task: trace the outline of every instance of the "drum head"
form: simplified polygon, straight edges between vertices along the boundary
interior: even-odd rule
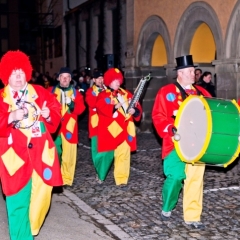
[[[211,115],[207,105],[204,101],[205,101],[203,97],[199,96],[189,96],[181,105],[178,111],[176,116],[175,125],[178,130],[177,132],[181,138],[179,141],[173,141],[177,152],[182,161],[193,163],[197,161],[201,158],[205,151],[209,143],[210,136],[208,136],[211,131],[212,126]]]

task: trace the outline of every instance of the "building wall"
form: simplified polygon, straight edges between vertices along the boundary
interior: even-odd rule
[[[13,49],[15,50],[19,48],[19,31],[18,20],[19,22],[18,16],[19,18],[18,14],[15,13],[18,12],[18,0],[10,0],[8,1],[9,13],[10,11],[8,23],[9,24],[8,28],[10,32],[11,30],[11,34],[9,34],[9,38],[8,45],[9,49]]]
[[[209,28],[213,37],[212,46],[215,44],[216,53],[213,59],[206,62],[199,60],[200,66],[204,71],[210,71],[216,75],[217,91],[217,96],[223,98],[235,99],[240,98],[240,0],[207,0],[203,1],[189,0],[153,0],[149,1],[143,0],[122,0],[121,38],[121,51],[122,69],[125,75],[126,88],[131,91],[135,90],[140,79],[151,71],[152,78],[148,84],[147,88],[143,94],[141,101],[143,106],[143,118],[139,127],[142,131],[152,131],[151,111],[158,89],[168,83],[175,81],[176,73],[173,69],[175,68],[175,58],[182,55],[190,54],[191,50],[191,44],[195,33],[199,26],[204,22]],[[64,15],[70,17],[70,15],[79,10],[79,20],[78,24],[82,37],[80,41],[80,47],[76,47],[76,38],[74,37],[74,29],[70,30],[72,34],[68,37],[71,39],[72,45],[69,49],[66,49],[66,54],[71,54],[69,61],[70,67],[78,67],[76,62],[77,54],[80,54],[80,66],[85,63],[88,57],[91,69],[95,67],[94,54],[97,46],[96,41],[98,34],[97,30],[98,26],[97,19],[99,1],[88,0],[81,4],[66,9],[67,3],[72,1],[65,1]],[[104,40],[105,54],[113,54],[113,45],[112,10],[119,2],[116,0],[105,0],[105,25]],[[165,48],[166,56],[166,64],[163,66],[152,65],[153,56],[156,64],[157,51],[153,52],[155,41],[161,35]],[[91,20],[90,29],[91,27],[90,41],[86,43],[86,21]],[[87,46],[91,49],[88,54],[91,56],[86,56]],[[74,24],[70,27],[74,28]]]
[[[234,0],[222,0],[216,1],[208,0],[204,1],[184,0],[180,1],[168,0],[157,1],[131,0],[127,0],[127,17],[128,21],[127,28],[127,54],[125,74],[127,79],[126,84],[127,88],[134,90],[139,78],[150,70],[152,70],[152,78],[142,101],[144,114],[144,117],[140,126],[141,130],[152,130],[151,112],[157,90],[168,83],[175,81],[176,74],[173,70],[175,66],[175,58],[182,55],[190,54],[191,43],[195,32],[202,23],[206,23],[212,32],[215,41],[216,53],[215,60],[211,62],[199,64],[204,71],[210,71],[216,75],[217,91],[217,96],[221,98],[236,99],[240,98],[239,70],[240,72],[240,46],[239,42],[240,38],[240,1]],[[156,67],[151,66],[152,53],[153,48],[156,38],[160,35],[163,39],[166,47],[167,57],[167,65]]]
[[[161,17],[166,24],[168,29],[171,43],[173,45],[176,34],[176,30],[179,24],[181,17],[184,12],[189,6],[190,4],[195,3],[201,1],[194,0],[183,0],[179,1],[171,0],[154,0],[148,1],[141,0],[134,1],[134,50],[137,46],[138,37],[144,22],[151,16],[155,15]],[[207,0],[203,2],[210,5],[217,15],[220,23],[223,38],[225,38],[228,23],[232,12],[234,7],[238,0]]]
[[[56,28],[60,26],[62,27],[62,34],[63,52],[62,56],[55,56],[55,50],[56,46],[55,42],[54,37],[51,39],[48,40],[50,41],[46,44],[47,48],[46,51],[47,55],[46,60],[45,58],[44,63],[45,67],[43,72],[43,67],[40,67],[39,71],[43,73],[45,72],[49,72],[50,76],[53,76],[53,74],[59,72],[60,68],[66,65],[66,42],[65,38],[66,34],[65,33],[66,29],[65,24],[63,17],[64,13],[63,4],[66,1],[60,1],[56,0],[52,1],[48,0],[49,1],[44,1],[44,4],[42,10],[43,13],[49,13],[49,6],[51,2],[52,4],[53,16],[51,24],[52,24],[52,32]],[[52,50],[53,54],[52,58],[49,58],[49,44],[52,44]],[[39,49],[41,45],[42,44],[39,38]]]
[[[80,68],[79,70],[83,69],[86,65],[86,37],[85,38],[86,34],[86,22],[84,21],[80,21],[79,27],[79,31],[81,34],[80,42],[79,47],[79,53],[80,59],[79,68]]]
[[[63,1],[64,7],[64,9],[68,10],[74,8],[88,1],[86,0],[65,0]],[[69,9],[68,8],[69,6]]]

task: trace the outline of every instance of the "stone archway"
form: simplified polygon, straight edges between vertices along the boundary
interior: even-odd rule
[[[152,50],[154,43],[156,39],[159,34],[161,35],[164,41],[166,47],[167,57],[168,61],[169,61],[171,54],[171,50],[170,37],[168,32],[167,27],[163,20],[160,17],[156,16],[150,16],[146,21],[143,25],[143,26],[140,32],[137,48],[136,57],[136,66],[141,67],[147,66],[151,66],[151,62]]]
[[[220,59],[223,57],[223,43],[221,30],[219,21],[217,15],[210,5],[206,3],[202,2],[195,2],[190,5],[185,11],[182,16],[179,22],[176,33],[174,44],[174,57],[177,57],[183,55],[189,54],[191,42],[194,34],[199,25],[204,22],[208,25],[211,30],[213,34],[216,46],[217,58]],[[172,63],[174,63],[174,59],[172,59]]]
[[[219,88],[222,93],[222,97],[230,99],[240,99],[240,1],[238,1],[235,6],[230,17],[226,33],[225,46],[225,59],[216,62],[216,72],[218,73],[219,79],[220,85],[219,83]]]
[[[226,38],[226,57],[227,59],[232,58],[240,58],[240,1],[238,1],[235,6],[230,18],[227,29]]]

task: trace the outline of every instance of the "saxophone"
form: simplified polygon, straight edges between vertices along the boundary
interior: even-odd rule
[[[140,81],[135,91],[134,90],[134,94],[128,107],[126,111],[128,113],[130,109],[134,107],[137,102],[138,102],[141,95],[143,91],[145,85],[147,81],[149,81],[151,78],[151,73],[147,74],[149,75],[143,77]]]

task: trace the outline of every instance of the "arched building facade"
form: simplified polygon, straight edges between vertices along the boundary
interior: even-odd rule
[[[217,97],[228,99],[240,99],[240,0],[207,0],[203,1],[193,0],[183,0],[179,1],[171,0],[153,0],[149,1],[143,0],[90,0],[65,11],[65,39],[66,62],[73,70],[82,66],[89,65],[92,69],[96,67],[96,62],[94,58],[97,42],[101,39],[103,54],[114,54],[118,59],[118,66],[124,71],[126,89],[134,91],[141,77],[151,72],[152,78],[142,100],[144,114],[139,128],[143,131],[152,131],[151,111],[157,91],[166,84],[175,81],[176,74],[175,69],[175,58],[183,55],[192,54],[195,64],[204,71],[212,72],[217,91]]]
[[[142,103],[144,111],[143,121],[141,126],[142,130],[151,130],[151,112],[157,90],[164,85],[175,80],[176,74],[174,70],[175,66],[175,58],[184,55],[192,54],[195,64],[204,71],[210,71],[213,75],[217,90],[217,97],[228,99],[236,99],[240,98],[240,50],[240,1],[223,0],[215,1],[210,0],[202,1],[185,0],[181,1],[172,1],[167,0],[146,2],[142,0],[137,1],[131,0],[127,2],[127,9],[135,11],[126,13],[133,16],[134,24],[128,23],[127,27],[135,26],[130,32],[135,32],[133,44],[128,44],[132,42],[131,36],[127,36],[127,50],[129,54],[127,54],[125,74],[127,78],[127,89],[137,84],[131,84],[151,70],[153,76]],[[164,43],[160,46],[165,47],[167,64],[156,66],[156,64],[152,65],[152,58],[156,58],[157,53],[153,51],[155,42],[160,35]],[[158,57],[163,63],[162,55]]]

